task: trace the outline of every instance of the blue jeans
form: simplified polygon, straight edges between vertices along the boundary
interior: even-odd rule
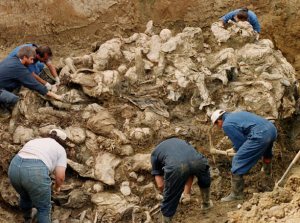
[[[202,157],[204,158],[191,161],[186,163],[182,163],[175,166],[171,171],[165,172],[164,177],[164,184],[163,199],[161,207],[161,211],[163,215],[167,217],[171,217],[175,215],[178,204],[186,182],[190,176],[196,176],[198,180],[198,186],[201,188],[209,188],[211,183],[210,173],[209,170],[209,166],[206,158]]]
[[[16,104],[19,99],[19,97],[12,93],[3,89],[0,89],[0,106],[4,108],[7,108],[12,107]]]
[[[37,217],[39,223],[51,223],[51,180],[49,176],[49,171],[47,167],[41,160],[35,159],[24,159],[17,155],[12,159],[8,171],[8,175],[11,183],[20,196],[20,206],[23,212],[24,218],[25,220],[30,219],[31,211],[32,207],[34,207],[38,210]]]

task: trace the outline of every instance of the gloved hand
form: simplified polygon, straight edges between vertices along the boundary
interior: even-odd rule
[[[60,85],[60,79],[57,75],[57,77],[55,77],[56,85]]]
[[[52,85],[51,84],[47,82],[45,85],[45,87],[48,88],[46,89],[50,91],[52,89]]]

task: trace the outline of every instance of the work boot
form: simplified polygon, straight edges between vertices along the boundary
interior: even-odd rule
[[[180,203],[185,204],[187,204],[191,202],[191,195],[189,194],[182,193],[180,200]]]
[[[232,175],[231,184],[231,192],[228,196],[221,199],[221,202],[227,202],[235,200],[239,200],[243,199],[244,195],[243,197],[244,181],[242,175]]]
[[[162,216],[162,223],[171,223],[172,221],[172,217],[167,217],[163,215]]]
[[[268,176],[270,176],[272,172],[272,164],[271,159],[267,159],[265,157],[263,160],[263,165],[261,171],[263,172]]]
[[[210,188],[200,188],[202,198],[202,202],[201,209],[203,210],[207,210],[213,207],[213,204],[211,200],[210,199]]]

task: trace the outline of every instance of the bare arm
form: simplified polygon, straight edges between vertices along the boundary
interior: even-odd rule
[[[55,181],[54,190],[57,192],[61,191],[60,190],[60,188],[63,183],[65,179],[65,172],[66,168],[65,167],[61,167],[59,166],[55,168]]]
[[[155,175],[155,179],[158,189],[162,192],[163,192],[164,186],[164,181],[163,176],[157,175]]]
[[[60,101],[64,100],[62,99],[64,98],[60,95],[58,95],[50,91],[48,91],[48,93],[46,95]]]
[[[58,77],[58,75],[55,67],[53,66],[55,65],[53,65],[49,62],[47,63],[46,64],[54,78]]]

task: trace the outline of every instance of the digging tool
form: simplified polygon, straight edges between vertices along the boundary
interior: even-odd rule
[[[227,150],[225,151],[216,149],[213,145],[212,140],[212,128],[214,127],[212,127],[209,132],[209,142],[210,146],[209,150],[211,154],[219,154],[229,156],[234,156],[236,153],[230,149],[231,150]],[[215,158],[213,155],[213,160],[215,164]]]
[[[299,160],[300,156],[300,149],[299,151],[296,155],[292,161],[283,175],[279,181],[275,184],[275,188],[280,186],[280,185],[287,175],[294,164]]]

